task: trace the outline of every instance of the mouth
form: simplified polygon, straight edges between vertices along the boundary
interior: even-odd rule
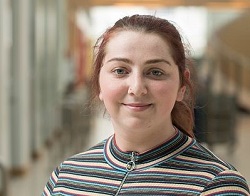
[[[124,103],[121,105],[123,105],[129,109],[135,111],[143,111],[151,107],[152,105],[153,104],[143,103]]]

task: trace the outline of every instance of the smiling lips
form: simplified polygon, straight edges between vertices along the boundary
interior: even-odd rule
[[[124,104],[123,102],[123,105],[130,109],[134,111],[143,111],[147,109],[151,106],[152,106],[152,104],[138,103],[132,103]]]

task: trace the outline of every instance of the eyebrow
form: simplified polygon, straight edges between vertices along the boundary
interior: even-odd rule
[[[167,64],[171,66],[171,64],[168,60],[164,59],[152,59],[147,61],[143,64],[151,64],[162,63],[162,62]],[[107,62],[118,61],[123,62],[128,64],[132,64],[132,61],[126,58],[122,58],[118,57],[117,58],[113,58],[108,60]]]
[[[162,62],[167,64],[171,66],[171,64],[168,60],[162,59],[154,59],[146,61],[146,64],[151,64],[162,63]]]
[[[118,61],[123,62],[128,64],[132,64],[132,61],[126,58],[122,58],[118,57],[117,58],[113,58],[108,60],[107,63],[110,62],[114,61]]]

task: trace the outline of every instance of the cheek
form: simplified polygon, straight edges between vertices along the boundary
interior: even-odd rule
[[[104,80],[100,80],[100,94],[99,96],[102,101],[104,101],[105,105],[109,102],[117,102],[123,93],[124,92],[124,88],[116,82],[111,82],[113,81],[102,79]]]
[[[101,87],[101,91],[100,95],[102,98],[103,103],[105,108],[109,115],[113,116],[117,111],[118,109],[119,103],[120,103],[122,99],[121,92],[119,88],[114,87],[114,85],[107,84],[103,83]]]
[[[117,98],[117,93],[116,91],[111,89],[112,88],[104,87],[101,92],[102,96],[102,98],[105,103],[108,102],[115,100],[116,96]]]
[[[152,88],[152,89],[154,96],[159,102],[161,106],[165,108],[166,107],[171,108],[169,109],[173,108],[173,107],[175,103],[178,99],[178,92],[179,86],[175,83],[166,83],[168,84],[156,85]]]

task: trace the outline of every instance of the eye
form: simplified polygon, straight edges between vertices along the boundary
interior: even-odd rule
[[[162,76],[163,74],[163,72],[159,70],[152,70],[150,73],[151,75],[156,76]]]
[[[127,74],[128,74],[128,71],[124,68],[116,68],[113,70],[112,71],[115,75],[120,76]]]
[[[166,75],[164,71],[157,69],[152,69],[148,71],[147,76],[148,76],[154,79],[161,79]]]

